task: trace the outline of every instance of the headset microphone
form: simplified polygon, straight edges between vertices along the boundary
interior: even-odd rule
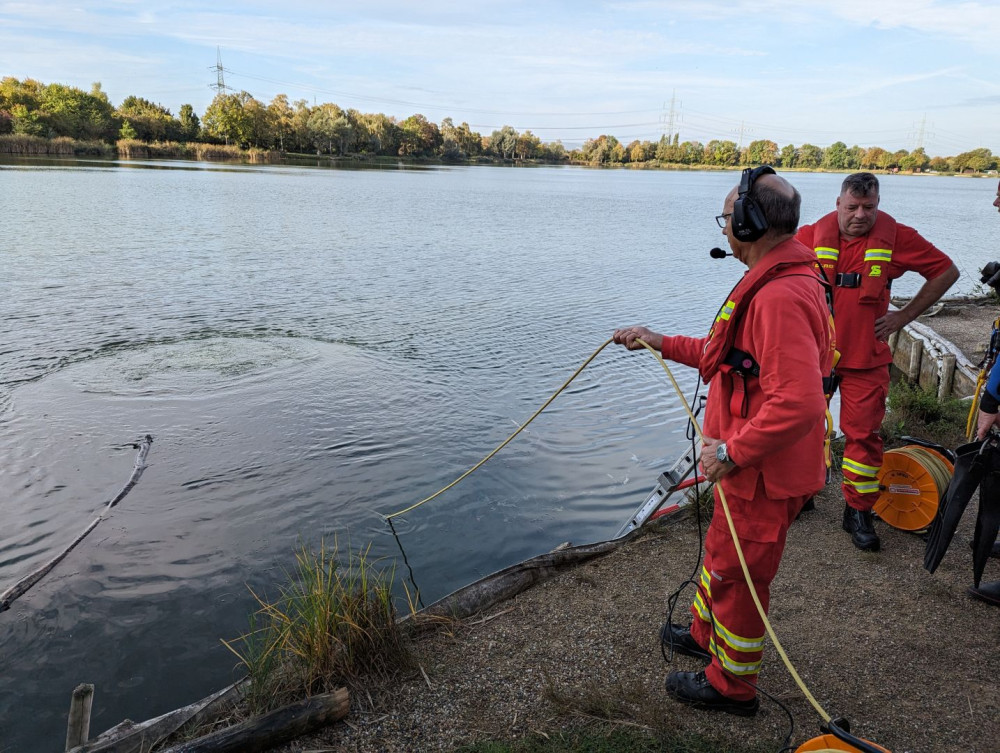
[[[715,259],[722,259],[734,255],[731,253],[726,253],[722,248],[715,247],[710,250],[710,256]]]

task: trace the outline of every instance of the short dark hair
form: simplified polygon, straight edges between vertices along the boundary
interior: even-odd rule
[[[790,184],[786,184],[791,190],[790,197],[781,185],[773,186],[767,183],[755,182],[750,193],[753,199],[758,205],[767,221],[769,231],[775,235],[782,235],[796,233],[800,216],[801,197],[798,191]]]
[[[842,183],[841,194],[850,193],[858,197],[865,197],[870,195],[879,193],[879,182],[876,176],[869,172],[859,172],[847,176]]]

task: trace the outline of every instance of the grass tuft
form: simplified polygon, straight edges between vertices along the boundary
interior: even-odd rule
[[[276,600],[270,602],[250,589],[260,608],[250,616],[248,632],[233,641],[222,641],[240,660],[250,680],[245,698],[251,714],[260,714],[317,693],[329,692],[344,685],[351,687],[361,678],[383,682],[412,667],[409,645],[397,621],[391,593],[395,570],[379,570],[369,556],[370,547],[350,554],[344,567],[337,561],[337,546],[330,551],[322,541],[317,552],[303,546],[296,554],[296,567]]]

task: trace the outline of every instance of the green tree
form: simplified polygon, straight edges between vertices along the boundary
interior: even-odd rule
[[[136,134],[136,138],[146,142],[170,140],[180,135],[180,124],[175,122],[169,110],[162,106],[140,97],[131,95],[126,97],[117,109],[116,114],[120,120],[128,119]]]
[[[293,124],[294,112],[285,94],[277,94],[268,106],[273,131],[272,135],[276,141],[276,145],[281,151],[285,150],[286,139],[292,144]]]
[[[435,153],[442,143],[441,134],[436,124],[427,120],[422,114],[414,114],[409,117],[399,124],[399,144],[398,153],[402,156],[409,155],[430,156]],[[511,148],[511,155],[516,145],[516,131]]]
[[[308,125],[312,112],[306,100],[296,100],[293,104],[294,109],[292,117],[292,134],[296,152],[303,152],[312,147],[312,143]]]
[[[512,159],[516,150],[518,133],[512,126],[505,125],[499,130],[495,130],[489,138],[489,151],[504,159]]]
[[[687,141],[680,144],[681,154],[681,161],[685,164],[694,165],[701,164],[704,159],[705,149],[704,145],[700,142],[696,141]]]
[[[137,132],[128,119],[125,118],[119,131],[119,138],[125,140],[136,140],[138,136]]]
[[[59,84],[49,84],[42,89],[38,97],[38,106],[44,115],[50,136],[66,136],[79,139],[97,139],[108,138],[114,132],[113,109],[99,84],[94,85],[91,93]]]
[[[233,144],[245,148],[253,142],[255,124],[252,116],[246,109],[245,105],[253,99],[249,93],[243,91],[239,93],[218,93],[205,111],[203,122],[203,130],[208,136],[228,144]]]
[[[811,144],[805,143],[798,150],[797,166],[803,168],[818,168],[823,160],[824,154],[823,150],[819,147]]]
[[[824,150],[822,159],[820,163],[822,167],[830,169],[844,169],[848,167],[848,154],[847,145],[841,141],[837,141]]]
[[[740,152],[738,145],[734,142],[730,140],[712,140],[705,146],[705,163],[718,166],[734,166],[739,164]]]
[[[845,162],[845,167],[854,170],[859,169],[862,165],[862,160],[864,153],[864,151],[859,145],[854,145],[847,150],[847,154]]]
[[[191,104],[183,104],[180,109],[179,113],[180,137],[181,141],[195,141],[199,138],[201,127],[200,121]]]
[[[340,133],[337,123],[343,116],[343,112],[339,106],[331,103],[324,103],[312,109],[307,125],[310,140],[318,152],[325,151],[333,155],[335,143],[339,141]]]
[[[923,148],[919,147],[911,152],[901,160],[901,168],[913,172],[921,172],[926,169],[930,161]]]
[[[780,165],[785,168],[789,168],[796,167],[798,154],[797,150],[792,143],[782,147],[779,157]]]
[[[986,148],[978,148],[973,150],[956,155],[952,160],[952,163],[956,172],[982,172],[996,167],[996,159],[992,154],[990,150]]]

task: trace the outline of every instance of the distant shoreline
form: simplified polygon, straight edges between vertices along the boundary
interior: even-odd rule
[[[508,159],[481,155],[474,158],[448,159],[437,157],[373,155],[360,154],[340,155],[296,153],[195,142],[160,142],[148,143],[135,140],[120,140],[112,144],[99,141],[79,141],[64,137],[49,139],[38,137],[8,138],[0,137],[0,160],[43,159],[69,160],[76,159],[139,160],[185,160],[237,164],[306,164],[323,167],[478,166],[536,167],[545,166],[570,166],[603,170],[612,169],[686,171],[740,171],[749,165],[682,164],[653,159],[643,162],[605,163],[600,164],[570,159],[548,160],[536,158]],[[878,174],[980,178],[997,176],[998,170],[979,172],[904,171],[896,168],[870,170]],[[854,173],[860,168],[780,167],[781,172],[804,173]]]

